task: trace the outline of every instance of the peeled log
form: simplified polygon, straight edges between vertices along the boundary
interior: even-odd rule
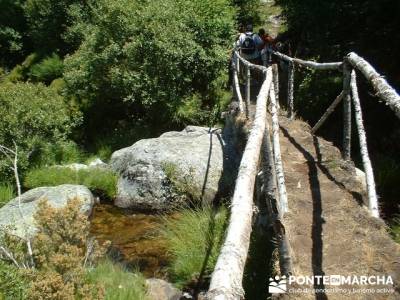
[[[358,92],[356,81],[356,74],[354,70],[351,73],[351,88],[354,107],[355,113],[355,118],[357,126],[359,137],[361,155],[363,163],[364,170],[366,175],[366,180],[368,199],[368,204],[371,215],[377,218],[379,218],[378,202],[377,198],[374,178],[373,171],[367,147],[366,135],[363,123],[361,107]]]
[[[268,95],[272,80],[272,71],[270,67],[267,70],[267,75],[257,98],[256,111],[253,125],[243,155],[239,169],[234,194],[232,199],[230,220],[225,240],[212,275],[209,290],[205,298],[212,300],[241,300],[244,296],[244,292],[242,287],[242,283],[244,268],[247,257],[252,226],[253,204],[253,200],[255,181],[266,121],[266,104]]]
[[[361,72],[372,85],[377,95],[378,96],[389,105],[389,106],[395,113],[398,118],[400,118],[400,96],[387,82],[369,63],[355,53],[351,51],[346,58],[349,63]]]

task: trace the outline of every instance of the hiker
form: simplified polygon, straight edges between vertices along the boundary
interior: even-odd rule
[[[260,52],[264,44],[261,38],[257,34],[253,33],[253,26],[250,24],[246,26],[246,31],[240,34],[237,44],[240,49],[240,53],[243,58],[254,64],[262,64]]]
[[[261,58],[264,66],[266,66],[272,63],[272,56],[270,51],[275,49],[275,40],[267,33],[266,32],[264,28],[260,28],[258,34],[259,36],[263,42],[263,48],[261,51]]]

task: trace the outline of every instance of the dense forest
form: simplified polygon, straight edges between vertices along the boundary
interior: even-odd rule
[[[352,50],[369,61],[397,91],[400,87],[400,38],[400,2],[396,0],[369,1],[353,0],[278,0],[275,7],[256,0],[87,0],[0,0],[0,145],[8,148],[0,148],[0,208],[20,193],[37,187],[59,185],[71,181],[86,186],[97,196],[110,202],[116,195],[117,175],[108,169],[95,171],[60,169],[52,167],[74,163],[88,164],[96,157],[108,163],[113,152],[143,139],[158,136],[165,131],[182,129],[188,125],[215,126],[224,124],[221,115],[232,99],[228,73],[233,43],[241,26],[252,23],[257,30],[267,24],[266,20],[278,10],[283,23],[277,39],[288,46],[288,55],[324,62],[339,61]],[[75,200],[64,208],[55,209],[45,203],[40,204],[34,219],[41,233],[33,243],[33,253],[29,253],[28,243],[0,233],[0,244],[9,247],[0,254],[0,299],[146,299],[145,278],[136,267],[128,268],[104,259],[107,246],[98,244],[88,235],[90,222],[82,215]],[[161,234],[170,244],[167,252],[174,257],[168,268],[168,280],[180,289],[195,286],[194,290],[206,286],[216,261],[229,213],[223,205],[217,209],[205,207],[195,210],[184,210],[167,222]],[[368,83],[360,80],[360,88],[369,147],[381,200],[383,216],[392,227],[395,240],[400,241],[400,205],[398,196],[400,192],[400,122],[389,108],[379,102]],[[296,114],[313,125],[341,90],[342,74],[333,73],[323,77],[316,71],[297,68],[295,74]],[[320,132],[323,137],[341,146],[341,110],[337,110]],[[352,154],[356,165],[361,167],[355,125],[353,121]],[[18,158],[19,185],[15,184],[14,156]],[[174,182],[177,171],[170,164],[166,170]],[[214,232],[212,236],[205,232],[211,218]],[[207,243],[218,245],[206,253]],[[264,243],[260,249],[265,252],[272,251]],[[249,281],[244,283],[250,291],[253,283]],[[251,264],[262,267],[254,257]],[[188,183],[180,189],[191,189]]]

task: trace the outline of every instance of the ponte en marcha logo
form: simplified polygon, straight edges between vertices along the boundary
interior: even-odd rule
[[[351,293],[369,293],[390,293],[394,292],[393,281],[392,277],[389,275],[350,275],[346,276],[342,275],[325,275],[303,276],[279,276],[271,277],[268,284],[269,288],[269,293],[273,294],[292,293],[290,292],[301,293],[311,292],[313,293],[323,292]]]

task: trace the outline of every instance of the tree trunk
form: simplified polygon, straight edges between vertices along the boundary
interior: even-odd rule
[[[289,61],[288,64],[288,92],[287,101],[288,117],[289,119],[293,119],[293,113],[294,105],[293,101],[294,83],[294,67],[293,62]]]
[[[343,143],[342,156],[344,160],[351,160],[351,99],[350,92],[351,94],[350,87],[350,78],[351,70],[346,62],[343,67],[343,89],[344,93],[343,112],[343,120],[344,124],[343,133]]]
[[[230,220],[225,240],[218,258],[211,280],[209,290],[207,294],[207,299],[218,300],[238,300],[243,298],[244,294],[242,286],[242,279],[250,241],[250,237],[252,226],[253,205],[254,187],[261,147],[266,121],[266,102],[272,80],[272,73],[271,68],[268,68],[266,78],[257,97],[256,112],[253,125],[240,165],[231,206],[231,213]]]
[[[315,133],[323,124],[331,114],[344,97],[344,91],[342,91],[336,98],[333,102],[328,108],[323,115],[319,120],[314,126],[311,131],[311,133],[315,134]]]
[[[281,214],[283,215],[289,211],[288,206],[287,193],[285,183],[284,173],[282,161],[281,156],[279,134],[279,123],[277,105],[275,97],[274,87],[271,86],[269,95],[271,102],[272,127],[272,131],[273,135],[272,138],[274,157],[275,167],[276,169],[277,183],[279,194],[279,203]]]
[[[394,111],[398,118],[400,118],[400,96],[387,82],[369,63],[355,53],[351,51],[346,58],[349,63],[360,71],[372,85],[377,95]]]
[[[283,60],[289,63],[289,62],[294,63],[300,66],[307,67],[312,69],[321,70],[333,70],[341,68],[342,62],[324,63],[319,63],[311,61],[305,61],[297,58],[293,58],[279,52],[273,52],[273,56],[274,55]]]
[[[374,178],[373,171],[371,164],[367,147],[366,135],[363,123],[361,107],[358,92],[356,80],[356,74],[354,70],[351,73],[351,88],[354,107],[355,113],[355,117],[359,136],[360,148],[364,169],[366,177],[366,181],[368,197],[368,204],[370,212],[374,217],[379,218],[378,202],[377,198]]]

